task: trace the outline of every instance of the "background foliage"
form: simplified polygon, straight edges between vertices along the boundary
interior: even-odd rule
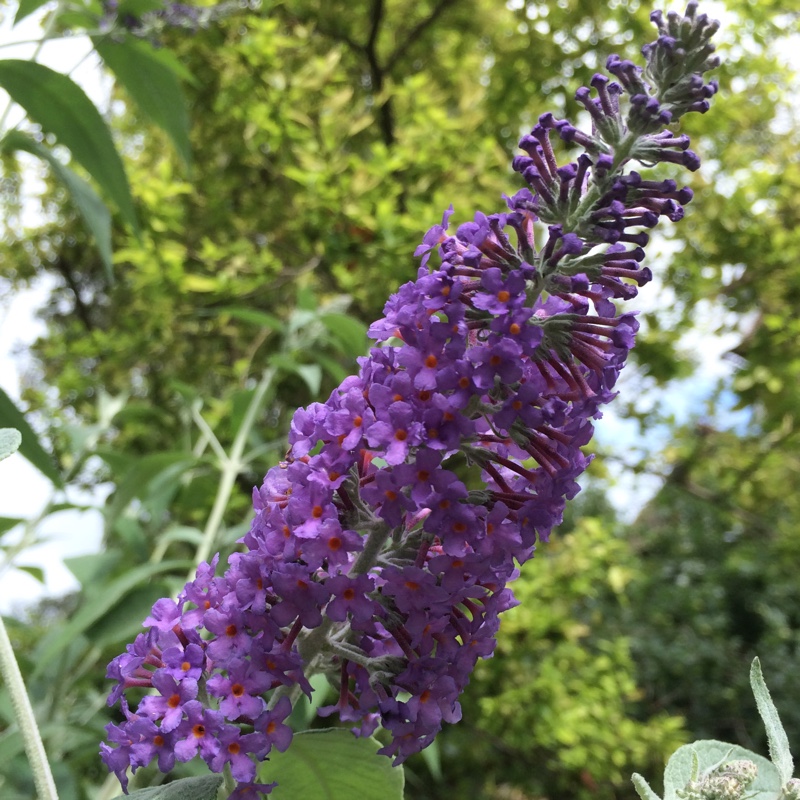
[[[326,396],[366,349],[365,324],[377,317],[390,291],[415,275],[414,246],[452,201],[458,221],[497,208],[518,183],[508,167],[519,133],[544,110],[576,114],[572,94],[613,51],[630,56],[651,36],[648,3],[361,0],[278,0],[234,14],[197,33],[163,31],[163,49],[184,65],[191,162],[120,80],[113,126],[133,192],[141,234],[115,217],[111,271],[60,184],[51,177],[41,201],[45,221],[33,230],[21,227],[18,168],[11,153],[4,153],[6,229],[0,248],[0,278],[11,291],[48,274],[53,285],[23,399],[65,481],[86,486],[110,483],[103,552],[68,564],[84,588],[79,594],[27,610],[12,628],[64,799],[114,797],[95,753],[106,720],[104,665],[133,636],[156,597],[175,592],[205,547],[230,552],[247,526],[251,488],[282,454],[287,420],[295,407]],[[706,160],[694,182],[697,198],[657,259],[663,282],[645,314],[634,374],[619,400],[645,436],[669,440],[665,451],[599,448],[634,474],[656,473],[664,485],[633,522],[606,500],[609,480],[601,465],[563,528],[516,584],[523,605],[507,614],[495,659],[482,664],[464,700],[464,719],[406,769],[409,798],[484,797],[488,800],[633,797],[629,776],[634,769],[657,781],[665,755],[692,737],[720,738],[761,749],[760,728],[745,676],[753,654],[761,654],[777,704],[800,693],[796,569],[800,552],[798,434],[800,399],[800,207],[800,135],[791,102],[798,83],[780,56],[782,43],[797,40],[800,17],[776,3],[727,0],[720,102],[688,129]],[[699,329],[738,333],[728,370],[687,424],[671,412],[669,388],[700,380],[694,348]],[[0,791],[5,799],[34,796],[6,695],[0,689]],[[781,707],[790,740],[800,742],[800,716],[787,701]],[[212,526],[222,475],[232,480],[221,518]],[[19,548],[8,545],[5,565],[18,564]],[[307,709],[297,709],[296,724],[305,728]],[[255,425],[245,416],[255,397]],[[62,507],[58,491],[47,511]]]

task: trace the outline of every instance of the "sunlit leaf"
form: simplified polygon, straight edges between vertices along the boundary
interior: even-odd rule
[[[148,42],[127,38],[120,42],[95,37],[93,40],[97,51],[108,68],[112,70],[118,80],[145,114],[168,134],[181,158],[188,167],[191,161],[191,148],[189,140],[189,120],[184,96],[175,73],[158,58],[152,45]]]

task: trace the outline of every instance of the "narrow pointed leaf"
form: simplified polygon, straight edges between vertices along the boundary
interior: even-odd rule
[[[98,252],[104,267],[107,279],[113,281],[111,233],[111,216],[109,210],[90,184],[57,159],[50,150],[33,139],[19,131],[11,131],[2,140],[3,150],[22,150],[30,153],[49,163],[55,175],[66,187],[87,228],[94,236]]]
[[[281,320],[272,314],[249,308],[224,306],[215,310],[220,314],[226,314],[236,319],[265,328],[269,330],[280,331],[286,327],[286,323]]]
[[[8,531],[12,529],[21,523],[25,522],[24,518],[0,516],[0,539]]]
[[[191,149],[189,139],[189,122],[184,95],[174,71],[155,55],[155,50],[149,43],[130,38],[117,42],[99,38],[94,39],[95,48],[103,60],[145,115],[168,134],[181,158],[188,168],[191,161]]]
[[[23,414],[5,392],[0,388],[0,426],[16,428],[21,435],[22,439],[19,452],[58,487],[63,487],[63,481],[51,457],[40,444],[36,435],[26,420]]]
[[[19,565],[15,568],[28,574],[41,584],[45,584],[45,577],[44,570],[40,567],[25,565]]]
[[[81,164],[117,206],[126,222],[138,233],[138,225],[129,185],[120,156],[115,147],[108,128],[97,109],[81,88],[71,79],[40,64],[30,61],[10,59],[0,61],[0,85],[27,113],[32,120],[40,124],[43,130],[54,134],[58,141],[70,150],[74,159]]]
[[[201,86],[200,82],[179,59],[173,52],[165,48],[151,49],[151,55],[169,69],[181,80],[197,88]]]
[[[754,695],[759,713],[764,723],[767,735],[770,758],[777,769],[784,784],[793,777],[793,760],[790,750],[788,739],[763,677],[759,659],[756,657],[752,662],[750,676],[751,687]]]
[[[73,642],[98,620],[137,587],[157,575],[173,571],[182,572],[191,567],[193,562],[185,560],[172,560],[154,564],[146,564],[128,571],[104,586],[94,585],[87,592],[87,598],[81,607],[60,630],[55,631],[42,642],[35,656],[36,667],[33,676],[38,676],[54,657]]]
[[[361,355],[366,352],[367,338],[367,330],[363,323],[348,315],[337,313],[325,313],[318,318],[342,347],[345,354],[355,356]]]
[[[47,3],[50,0],[20,0],[14,20],[14,25],[15,25]]]

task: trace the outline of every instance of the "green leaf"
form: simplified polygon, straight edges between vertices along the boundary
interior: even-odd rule
[[[10,59],[0,61],[0,86],[5,89],[13,100],[23,107],[32,120],[39,123],[45,131],[53,133],[61,144],[68,147],[76,161],[80,163],[116,204],[126,222],[138,233],[138,224],[129,185],[120,156],[115,147],[108,128],[97,109],[81,88],[69,78],[36,62]]]
[[[48,2],[50,0],[20,0],[18,6],[14,21],[14,25],[16,25],[22,20],[37,10]]]
[[[787,736],[784,729],[763,677],[759,659],[755,657],[752,663],[750,673],[750,682],[759,713],[764,723],[767,735],[770,758],[777,769],[784,784],[793,777],[793,761]]]
[[[253,309],[234,307],[222,307],[216,310],[221,314],[227,314],[236,319],[275,331],[280,331],[284,329],[285,323],[277,317],[273,315]]]
[[[338,313],[328,313],[320,315],[319,319],[341,345],[345,354],[352,356],[363,355],[366,350],[367,338],[366,328],[361,322],[350,316]]]
[[[638,794],[641,800],[661,800],[652,789],[644,778],[637,773],[633,773],[631,779]]]
[[[51,457],[44,449],[22,413],[4,391],[0,388],[0,426],[6,426],[15,428],[21,433],[22,441],[18,451],[24,457],[57,486],[62,487],[63,481]]]
[[[42,568],[33,566],[26,565],[24,566],[16,566],[15,568],[30,575],[41,584],[44,584],[45,580],[44,570]]]
[[[184,778],[162,786],[147,788],[136,790],[126,795],[120,795],[114,800],[215,800],[217,792],[222,782],[222,776],[204,776]]]
[[[158,540],[160,544],[165,544],[179,541],[188,543],[197,546],[203,541],[203,532],[197,528],[188,526],[176,525],[168,528],[163,533],[159,535]]]
[[[122,554],[116,550],[107,550],[103,552],[71,557],[64,559],[64,563],[84,589],[95,581],[102,581],[103,575],[112,572],[119,562]]]
[[[130,37],[120,42],[95,37],[93,41],[97,51],[108,68],[113,71],[118,80],[145,114],[168,134],[185,165],[189,168],[191,160],[191,148],[189,140],[189,122],[184,95],[174,71],[154,55],[155,51],[151,44]]]
[[[443,780],[443,774],[441,764],[441,754],[439,744],[439,739],[435,739],[431,744],[422,750],[420,754],[429,769],[434,780],[439,783]]]
[[[2,428],[0,431],[0,462],[17,451],[21,445],[22,439],[20,432],[14,428]]]
[[[742,759],[753,761],[758,769],[758,774],[754,782],[748,788],[748,800],[772,800],[779,795],[782,783],[779,773],[769,760],[740,746],[714,740],[701,740],[681,747],[669,758],[664,775],[664,800],[679,800],[679,794],[693,778],[693,769],[698,766],[701,774],[730,761]]]
[[[192,455],[182,452],[174,452],[154,453],[137,459],[119,480],[115,491],[105,512],[108,520],[113,521],[121,514],[132,500],[136,497],[144,499],[148,492],[150,486],[157,482],[167,470],[178,467],[179,471],[184,471],[195,465],[198,461]]]
[[[296,734],[289,749],[284,753],[276,753],[260,768],[260,781],[278,781],[278,785],[270,795],[270,800],[296,800],[300,798],[312,798],[318,800],[403,800],[404,775],[402,767],[392,767],[390,759],[376,754],[381,744],[372,738],[355,738],[351,732],[343,729],[326,729]]]
[[[322,380],[322,370],[318,365],[298,364],[291,357],[281,354],[275,354],[270,360],[271,364],[287,372],[294,373],[298,375],[304,381],[312,396],[316,396],[320,389]]]
[[[111,231],[111,216],[108,209],[89,183],[59,161],[50,150],[20,131],[11,131],[2,139],[3,150],[24,150],[48,162],[56,176],[67,188],[76,207],[93,236],[109,282],[113,282]]]
[[[151,49],[151,56],[173,72],[179,79],[184,81],[197,88],[201,86],[200,82],[179,59],[173,52],[165,48]]]
[[[52,636],[46,638],[37,651],[35,659],[36,667],[33,676],[37,677],[56,655],[70,644],[140,584],[158,574],[173,571],[183,571],[191,568],[193,562],[186,560],[173,560],[154,564],[147,564],[128,571],[118,578],[105,585],[92,585],[84,603],[78,612]]]
[[[327,699],[332,688],[326,676],[317,672],[308,678],[312,691],[310,699],[303,693],[294,704],[288,723],[294,730],[305,730],[315,717],[318,709]]]
[[[17,525],[26,521],[22,518],[0,517],[0,536],[13,528]]]

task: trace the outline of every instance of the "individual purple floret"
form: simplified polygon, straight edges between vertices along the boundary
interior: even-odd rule
[[[256,763],[289,746],[292,734],[285,721],[299,693],[311,694],[310,674],[324,672],[338,690],[338,700],[318,713],[352,724],[357,735],[370,736],[380,723],[391,738],[382,751],[399,763],[431,742],[444,723],[461,719],[460,698],[478,659],[492,656],[501,613],[517,604],[508,585],[560,520],[590,459],[582,453],[604,404],[610,401],[639,327],[634,314],[617,308],[652,277],[642,264],[648,233],[662,217],[679,221],[692,192],[670,180],[654,180],[626,167],[632,161],[699,166],[688,139],[662,127],[690,110],[702,111],[717,86],[703,83],[703,73],[715,64],[708,39],[716,28],[690,4],[685,17],[653,15],[661,37],[645,49],[646,69],[612,56],[608,67],[619,83],[599,74],[576,95],[593,119],[591,134],[546,113],[522,140],[513,167],[530,185],[507,199],[507,210],[449,229],[451,208],[415,251],[422,259],[416,282],[405,284],[386,304],[384,317],[369,328],[377,344],[326,401],[295,412],[286,460],[271,469],[254,493],[255,520],[222,576],[216,575],[216,562],[203,566],[177,599],[157,601],[141,635],[107,669],[117,684],[108,702],[122,701],[124,720],[110,726],[102,757],[126,788],[127,772],[156,759],[163,770],[198,755],[216,772],[227,766],[239,781],[238,798],[267,794],[273,785],[257,784]],[[574,162],[559,166],[553,145],[558,137],[585,150]],[[127,691],[149,689],[134,714],[125,701]],[[461,468],[466,461],[483,480],[468,482]]]

